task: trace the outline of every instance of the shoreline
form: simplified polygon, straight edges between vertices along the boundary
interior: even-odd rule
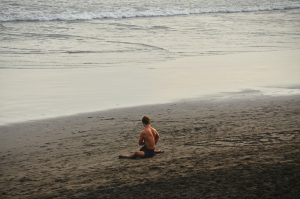
[[[119,107],[114,107],[101,110],[73,113],[54,116],[43,117],[35,118],[24,120],[16,121],[12,122],[0,123],[0,127],[7,127],[20,124],[40,122],[50,120],[57,120],[65,118],[79,117],[83,115],[95,114],[104,112],[108,112],[121,110],[126,109],[133,109],[141,107],[156,106],[166,106],[172,104],[180,104],[186,102],[188,103],[193,102],[200,102],[217,101],[221,102],[222,101],[233,100],[253,99],[258,98],[262,99],[273,98],[284,98],[295,97],[300,96],[300,86],[296,85],[295,86],[285,87],[281,87],[283,88],[278,87],[277,89],[281,89],[286,90],[285,93],[276,94],[276,92],[269,94],[265,94],[259,90],[253,89],[243,89],[239,91],[231,92],[223,92],[209,95],[200,97],[195,97],[178,99],[173,101],[149,104],[141,104]]]
[[[294,96],[269,97],[265,96],[250,98],[197,101],[193,100],[166,104],[117,109],[46,120],[35,121],[0,127],[0,153],[1,157],[0,192],[2,198],[125,198],[134,198],[139,197],[141,188],[146,198],[164,198],[168,197],[179,198],[245,198],[262,196],[276,198],[297,198],[300,194],[298,186],[300,159],[300,95]],[[161,136],[158,147],[166,152],[149,159],[133,160],[118,160],[118,154],[136,151],[138,133],[142,127],[140,120],[143,115],[149,115],[153,121],[153,125],[159,132]]]

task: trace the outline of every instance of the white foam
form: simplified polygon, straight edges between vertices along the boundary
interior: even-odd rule
[[[288,3],[274,4],[267,4],[247,6],[241,5],[230,5],[232,4],[221,6],[202,6],[201,4],[191,7],[184,5],[167,7],[163,7],[164,4],[155,6],[145,7],[121,7],[118,9],[111,7],[101,9],[99,8],[90,10],[80,10],[56,9],[55,5],[52,9],[46,8],[42,11],[24,7],[16,7],[8,6],[7,9],[3,9],[0,13],[0,21],[4,22],[13,21],[53,21],[57,20],[68,21],[81,20],[104,19],[118,19],[125,18],[148,17],[174,16],[183,15],[190,15],[214,13],[234,13],[247,12],[270,11],[283,10],[300,9],[300,2],[292,2],[292,3],[288,1]]]

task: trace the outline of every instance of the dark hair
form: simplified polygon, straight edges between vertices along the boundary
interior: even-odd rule
[[[150,118],[146,116],[145,115],[142,119],[142,123],[145,125],[151,124],[150,123]]]

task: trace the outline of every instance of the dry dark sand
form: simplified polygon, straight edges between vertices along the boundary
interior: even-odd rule
[[[185,102],[114,110],[89,114],[31,122],[0,127],[0,198],[185,198],[300,198],[300,96],[278,97],[266,97],[262,96],[254,98]],[[159,130],[161,137],[159,147],[166,152],[149,159],[130,160],[118,159],[119,154],[136,150],[138,133],[142,128],[140,118],[145,114],[153,118],[153,126]]]

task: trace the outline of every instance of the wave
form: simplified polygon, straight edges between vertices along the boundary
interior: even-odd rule
[[[56,14],[58,13],[53,14],[49,13],[48,14],[34,13],[35,12],[30,13],[15,15],[7,15],[0,16],[0,22],[11,22],[26,21],[30,22],[41,21],[73,21],[82,20],[105,19],[117,19],[136,18],[159,17],[169,17],[176,16],[193,15],[221,13],[238,13],[255,12],[274,11],[278,11],[293,10],[300,9],[300,6],[296,5],[294,6],[279,6],[277,7],[273,6],[267,7],[233,8],[213,8],[199,9],[201,8],[193,9],[150,9],[142,11],[138,11],[132,12],[133,11],[115,12],[86,12],[75,14],[68,14],[64,13]]]

